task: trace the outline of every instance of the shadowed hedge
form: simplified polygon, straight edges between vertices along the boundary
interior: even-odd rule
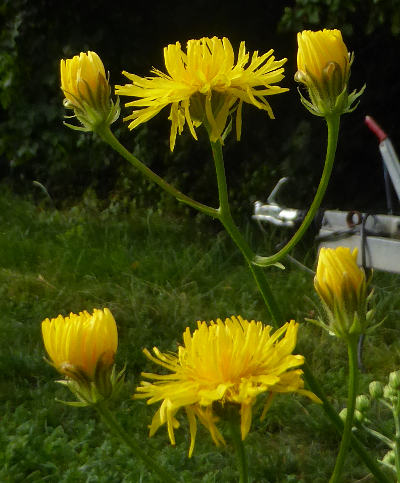
[[[90,187],[102,198],[134,198],[135,205],[166,204],[166,198],[92,135],[72,132],[62,125],[64,112],[59,84],[59,60],[90,49],[99,53],[110,72],[112,84],[125,83],[121,70],[146,75],[153,66],[163,69],[162,48],[169,43],[205,36],[228,36],[236,49],[242,39],[250,50],[264,52],[274,47],[277,58],[287,57],[285,84],[291,91],[270,100],[277,119],[271,122],[264,113],[246,106],[244,110],[242,142],[238,143],[231,137],[226,144],[226,165],[232,198],[238,210],[249,216],[251,201],[265,197],[282,175],[293,178],[282,193],[282,202],[303,208],[311,199],[313,189],[319,178],[325,147],[321,144],[324,134],[323,122],[311,117],[300,104],[293,77],[296,70],[296,32],[304,28],[316,29],[334,27],[342,29],[347,46],[356,53],[350,88],[359,88],[367,82],[367,89],[352,119],[343,118],[342,132],[333,179],[325,202],[325,206],[371,210],[384,209],[384,191],[381,163],[376,141],[363,124],[365,114],[373,115],[393,138],[395,146],[398,129],[397,109],[392,107],[399,97],[400,82],[396,82],[397,57],[400,46],[400,1],[298,0],[294,2],[250,2],[246,8],[230,3],[213,4],[199,0],[192,0],[190,10],[184,2],[161,2],[157,5],[112,6],[106,1],[61,3],[49,1],[7,0],[0,2],[0,16],[5,26],[0,34],[0,175],[18,191],[40,192],[31,182],[36,180],[46,187],[56,204],[79,197]],[[195,143],[189,134],[179,137],[174,155],[168,150],[169,130],[168,112],[163,113],[131,134],[121,120],[114,125],[119,137],[141,159],[184,191],[203,202],[216,202],[213,167],[209,150],[204,138]]]

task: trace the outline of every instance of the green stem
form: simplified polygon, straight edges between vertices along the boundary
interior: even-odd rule
[[[343,421],[328,400],[324,392],[319,384],[315,379],[307,362],[302,366],[304,373],[304,377],[311,391],[315,393],[321,400],[323,404],[323,408],[326,414],[334,425],[339,434],[343,434],[344,426]],[[352,432],[350,436],[352,447],[363,461],[368,468],[378,481],[384,483],[391,483],[391,480],[382,472],[381,468],[376,459],[371,458],[369,453]]]
[[[358,373],[357,358],[357,339],[351,336],[348,342],[349,374],[348,391],[347,414],[338,455],[333,473],[330,480],[330,483],[336,483],[340,481],[341,476],[345,460],[350,444],[350,438],[352,430],[354,415],[357,392]]]
[[[340,121],[340,115],[333,115],[325,118],[326,119],[328,134],[328,142],[325,162],[319,185],[313,201],[303,221],[298,229],[286,245],[276,253],[270,256],[264,257],[260,256],[256,256],[254,262],[256,265],[267,266],[277,262],[283,258],[301,239],[304,235],[309,226],[313,220],[319,208],[327,188],[331,174],[334,162],[338,138]]]
[[[104,403],[100,403],[95,406],[103,421],[110,429],[116,435],[131,449],[135,456],[139,456],[150,471],[155,473],[160,477],[161,481],[169,483],[176,483],[177,479],[173,477],[164,469],[150,456],[142,449],[142,444],[135,441],[119,424],[111,412]]]
[[[96,132],[100,137],[124,158],[150,180],[160,186],[164,190],[173,196],[179,201],[184,203],[209,216],[214,217],[218,217],[218,210],[198,202],[189,197],[175,188],[155,173],[132,154],[123,146],[113,134],[108,126],[105,126]]]
[[[381,441],[385,444],[391,449],[393,449],[393,441],[381,433],[365,425],[361,425],[362,429],[368,433]]]
[[[277,328],[282,324],[283,318],[280,309],[270,288],[265,275],[265,271],[252,263],[255,255],[233,220],[230,209],[223,156],[221,143],[218,141],[211,144],[216,172],[217,181],[220,204],[219,209],[219,214],[218,218],[244,257],[252,274],[269,312],[272,318],[274,327]]]
[[[268,310],[273,320],[273,324],[277,329],[284,321],[280,309],[270,288],[263,269],[253,264],[255,256],[233,221],[230,213],[223,162],[222,151],[220,143],[211,143],[217,170],[219,195],[222,201],[222,208],[217,210],[192,200],[174,188],[149,169],[121,145],[108,128],[98,133],[102,139],[147,177],[180,201],[211,217],[219,219],[245,258]],[[324,410],[339,432],[343,432],[343,424],[339,416],[329,402],[320,385],[313,376],[311,370],[305,365],[304,370],[305,380],[313,392],[322,400]],[[379,482],[390,483],[389,479],[382,473],[375,460],[372,460],[359,441],[352,435],[352,446]],[[330,124],[327,120],[329,130]]]
[[[395,465],[396,469],[397,481],[400,482],[400,419],[399,421],[400,413],[400,400],[398,397],[397,400],[394,404],[392,408],[395,425],[395,440],[394,438],[395,445],[394,449],[395,457]]]
[[[211,144],[216,170],[219,195],[220,195],[220,211],[221,215],[219,219],[243,255],[255,280],[257,286],[263,298],[272,319],[275,328],[280,327],[284,321],[279,307],[267,281],[264,269],[252,263],[254,253],[235,224],[230,212],[229,203],[223,157],[221,145],[217,142]],[[343,422],[327,398],[319,383],[314,377],[310,368],[307,363],[303,366],[304,374],[304,379],[310,388],[321,400],[323,404],[323,408],[326,414],[335,426],[339,433],[343,433]],[[351,436],[352,446],[362,459],[371,472],[377,477],[378,481],[389,483],[390,481],[382,472],[375,460],[371,458],[362,445],[353,434]]]
[[[235,449],[238,469],[239,469],[239,483],[248,483],[248,468],[247,457],[243,441],[241,437],[240,424],[240,420],[238,417],[238,410],[235,406],[235,408],[228,408],[228,421],[230,432],[231,438]]]

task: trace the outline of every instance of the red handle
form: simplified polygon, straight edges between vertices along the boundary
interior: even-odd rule
[[[372,117],[367,115],[365,118],[365,123],[372,132],[376,135],[380,142],[384,141],[388,136],[376,122]]]

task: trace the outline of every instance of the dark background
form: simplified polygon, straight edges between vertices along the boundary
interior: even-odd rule
[[[277,119],[269,120],[266,114],[249,105],[244,106],[242,140],[238,144],[232,135],[225,145],[225,159],[231,198],[236,210],[247,216],[255,199],[264,199],[281,176],[292,178],[281,193],[281,201],[290,206],[304,207],[311,201],[322,169],[326,146],[325,121],[309,114],[301,104],[293,77],[296,70],[296,33],[303,29],[340,28],[349,51],[356,52],[349,89],[360,89],[365,82],[367,88],[356,111],[342,117],[341,133],[332,180],[324,202],[325,207],[374,211],[386,211],[381,159],[377,141],[364,124],[365,114],[372,115],[385,129],[400,153],[399,104],[400,0],[314,0],[247,2],[212,2],[208,1],[142,2],[71,1],[65,2],[43,0],[33,1],[0,1],[0,177],[13,190],[39,197],[44,195],[32,181],[37,181],[44,186],[57,206],[75,202],[90,188],[100,200],[133,200],[136,206],[165,205],[171,202],[92,134],[78,133],[63,126],[62,94],[59,87],[59,60],[90,50],[97,51],[109,71],[111,85],[125,83],[121,70],[147,76],[152,66],[163,69],[162,47],[179,40],[183,46],[189,38],[228,36],[236,52],[240,41],[245,39],[247,50],[263,53],[273,47],[277,59],[288,57],[282,85],[290,88],[289,92],[269,99]],[[114,124],[114,131],[123,143],[154,170],[184,191],[203,202],[216,203],[215,181],[208,143],[202,136],[196,143],[187,129],[178,138],[174,153],[169,152],[169,129],[168,112],[161,112],[155,119],[131,133],[121,119]],[[122,107],[123,116],[129,112]]]

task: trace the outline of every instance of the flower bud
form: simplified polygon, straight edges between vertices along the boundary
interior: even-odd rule
[[[354,423],[361,423],[363,422],[365,418],[364,413],[357,409],[355,409],[354,414]]]
[[[367,412],[370,407],[370,400],[368,396],[364,395],[358,395],[356,399],[356,409],[362,413]]]
[[[339,416],[343,422],[343,424],[346,420],[347,416],[347,412],[348,412],[347,408],[344,408],[340,411]]]
[[[44,345],[54,367],[67,378],[66,384],[80,399],[89,404],[94,403],[100,398],[107,398],[111,396],[115,385],[120,384],[120,376],[115,376],[114,367],[114,356],[117,350],[118,338],[116,323],[109,309],[105,308],[104,310],[93,309],[93,314],[89,314],[86,310],[78,315],[72,313],[67,317],[59,316],[50,320],[46,318],[42,323],[42,332]]]
[[[64,103],[65,107],[73,110],[78,120],[83,124],[83,128],[66,124],[71,128],[87,131],[94,131],[102,125],[109,125],[115,121],[119,116],[119,102],[114,104],[110,96],[111,91],[102,61],[96,53],[90,51],[87,53],[81,53],[71,59],[61,60],[60,64],[61,80],[61,88],[65,96]]]
[[[381,383],[378,381],[374,381],[369,384],[369,390],[370,394],[373,399],[379,399],[383,397],[384,392],[382,383]]]
[[[313,31],[306,30],[298,34],[298,53],[297,58],[298,70],[295,75],[295,80],[305,85],[308,89],[311,103],[301,95],[301,99],[306,108],[312,113],[319,116],[325,116],[333,114],[341,114],[354,110],[351,106],[355,99],[361,95],[363,89],[358,93],[348,94],[348,84],[353,57],[349,53],[339,30],[325,30]]]
[[[354,415],[354,422],[361,423],[362,423],[364,419],[364,415],[363,414],[360,410],[356,409],[355,408]],[[344,424],[347,418],[348,410],[347,408],[343,408],[339,414],[339,416],[343,422]]]
[[[398,395],[398,391],[396,390],[388,384],[384,386],[384,398],[391,400],[395,399]]]
[[[400,389],[400,371],[393,371],[395,372],[391,372],[389,376],[389,386],[394,390],[399,391]]]
[[[356,262],[357,256],[357,248],[352,253],[348,247],[339,247],[335,249],[327,248],[321,248],[319,255],[316,275],[314,279],[314,286],[325,307],[328,317],[330,331],[339,337],[347,338],[351,335],[357,336],[366,331],[367,285],[364,270],[358,267]]]

